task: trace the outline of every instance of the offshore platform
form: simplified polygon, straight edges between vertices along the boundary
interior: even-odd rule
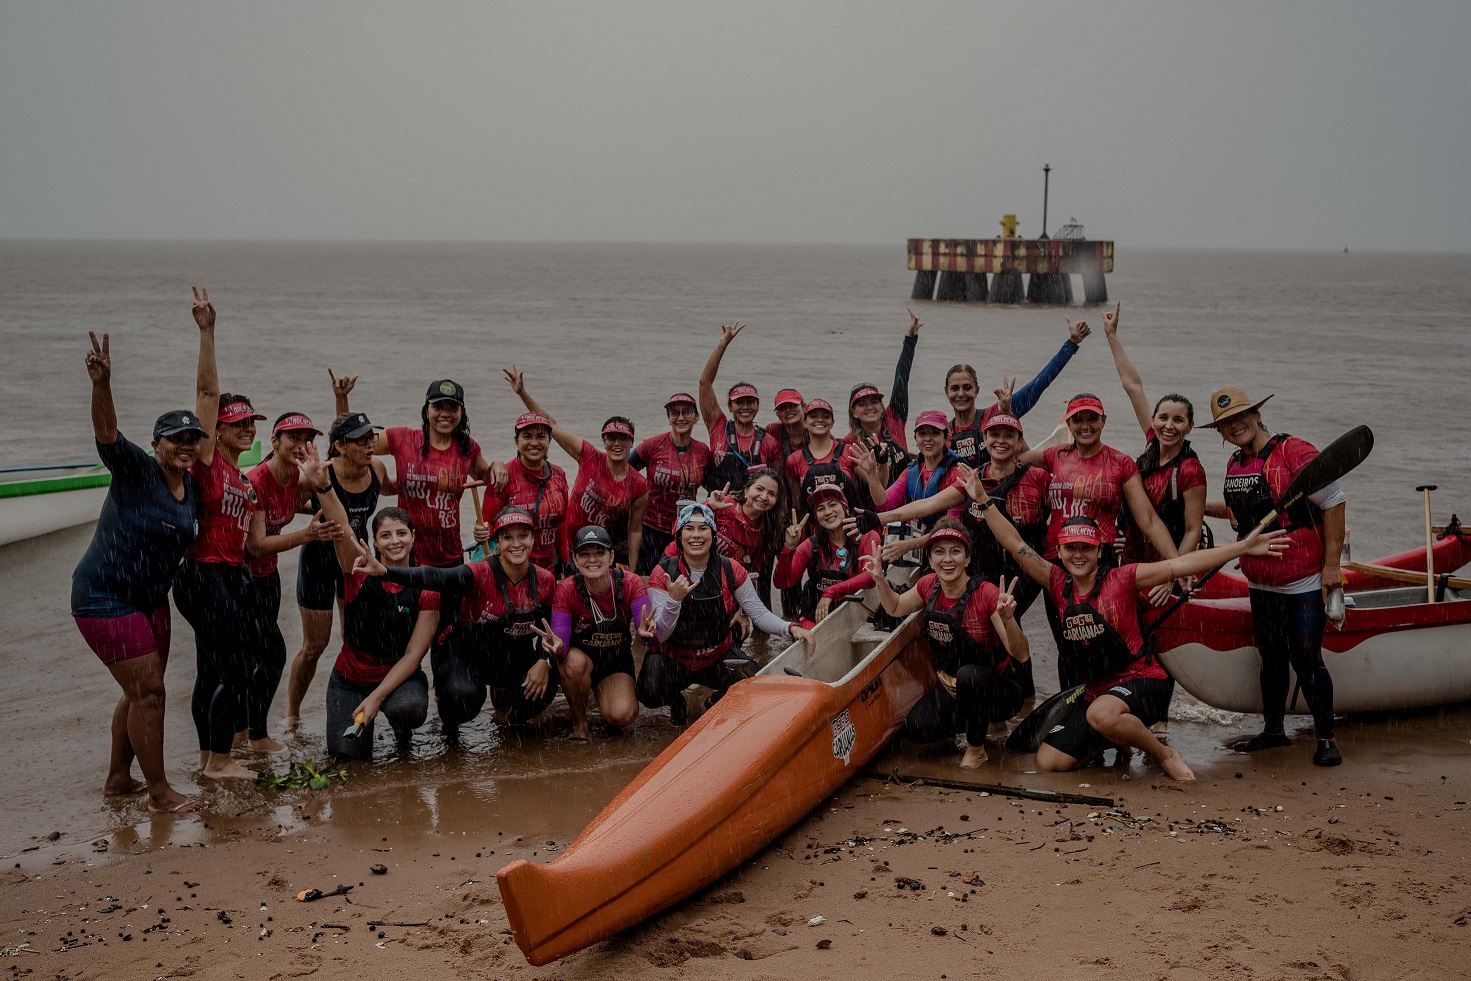
[[[1003,234],[991,239],[958,239],[912,238],[907,242],[908,268],[916,273],[911,299],[956,302],[1012,304],[1024,302],[1038,304],[1073,304],[1074,296],[1071,276],[1080,275],[1086,304],[1107,302],[1105,274],[1113,271],[1113,241],[1086,239],[1082,225],[1071,219],[1050,238],[1046,231],[1047,198],[1051,167],[1046,164],[1044,172],[1043,232],[1035,239],[1019,238],[1017,216],[1009,213],[999,221]]]

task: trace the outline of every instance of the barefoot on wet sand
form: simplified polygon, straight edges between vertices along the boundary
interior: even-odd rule
[[[282,727],[288,731],[294,731],[299,727],[300,721],[300,717],[288,715],[283,717],[282,722]]]
[[[252,739],[247,742],[250,750],[258,752],[275,753],[284,751],[286,747],[273,738],[268,736],[261,739]]]
[[[105,796],[121,796],[138,794],[144,792],[148,786],[142,781],[134,779],[130,775],[123,779],[116,781],[109,780],[104,786],[102,791]]]
[[[963,755],[960,766],[967,769],[975,769],[987,762],[989,757],[985,745],[968,746]]]
[[[1183,781],[1194,781],[1196,778],[1193,772],[1184,761],[1178,750],[1171,749],[1168,754],[1161,761],[1161,765],[1167,775],[1176,780]]]
[[[195,798],[182,795],[170,790],[167,795],[161,796],[156,798],[150,797],[148,805],[149,811],[155,815],[192,813],[198,810],[200,806],[199,802]]]
[[[220,754],[211,754],[211,758],[203,770],[203,775],[212,779],[243,779],[252,780],[257,777],[257,773],[236,763],[228,756]]]

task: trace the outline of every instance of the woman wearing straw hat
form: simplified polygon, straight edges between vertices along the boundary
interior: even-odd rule
[[[1340,556],[1344,537],[1346,498],[1336,481],[1286,511],[1278,521],[1293,545],[1282,562],[1246,556],[1239,565],[1248,582],[1255,634],[1262,663],[1260,678],[1265,728],[1259,735],[1235,745],[1236,749],[1248,752],[1291,745],[1284,728],[1290,665],[1314,719],[1317,741],[1313,764],[1333,767],[1342,762],[1334,737],[1332,681],[1320,653],[1326,619],[1325,602],[1329,590],[1342,587]],[[1263,425],[1259,408],[1273,396],[1254,401],[1240,388],[1226,387],[1211,395],[1212,427],[1237,448],[1228,462],[1225,484],[1225,506],[1207,509],[1212,516],[1229,517],[1240,538],[1246,537],[1269,512],[1275,510],[1281,492],[1318,452],[1310,443],[1286,434],[1274,434]]]

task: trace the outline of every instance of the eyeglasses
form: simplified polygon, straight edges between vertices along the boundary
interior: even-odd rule
[[[670,418],[681,418],[688,417],[693,418],[696,414],[696,410],[691,407],[678,407],[668,409],[668,414]]]

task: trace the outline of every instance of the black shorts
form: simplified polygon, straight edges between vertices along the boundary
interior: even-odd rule
[[[605,679],[616,674],[627,674],[631,681],[636,673],[631,645],[624,645],[610,651],[587,650],[579,648],[588,657],[592,664],[591,683],[594,688]]]
[[[296,586],[296,597],[298,605],[304,609],[330,612],[344,595],[343,577],[332,542],[309,542],[301,548]]]
[[[1135,715],[1148,727],[1166,719],[1174,688],[1174,679],[1139,678],[1112,687],[1105,693],[1122,699],[1128,706],[1130,714]],[[1080,762],[1089,758],[1109,745],[1109,741],[1088,724],[1086,714],[1091,702],[1080,701],[1067,716],[1046,735],[1044,743]]]

